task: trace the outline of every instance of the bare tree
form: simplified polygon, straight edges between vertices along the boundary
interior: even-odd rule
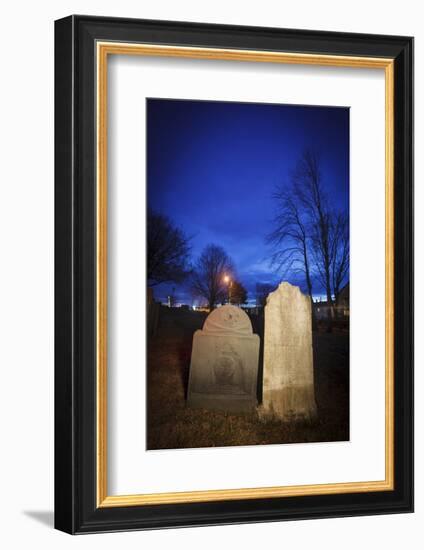
[[[229,300],[230,304],[240,305],[247,303],[247,291],[240,281],[235,280],[230,283],[229,296]]]
[[[232,261],[223,248],[213,244],[209,244],[204,249],[201,255],[195,265],[192,274],[192,287],[195,294],[200,297],[205,298],[211,311],[217,303],[225,300],[228,291],[227,286],[224,280],[225,275],[231,274],[234,270]]]
[[[349,235],[349,220],[347,214],[343,213],[336,214],[333,230],[332,241],[332,284],[336,305],[338,302],[339,294],[343,284],[347,277],[349,272],[349,256],[350,252]]]
[[[307,288],[312,301],[312,284],[318,282],[325,290],[330,315],[328,327],[331,331],[333,312],[333,297],[337,301],[340,290],[348,275],[349,269],[349,230],[348,215],[336,211],[325,189],[318,155],[307,149],[302,155],[290,176],[289,183],[277,189],[275,196],[277,207],[277,213],[274,219],[274,230],[266,239],[273,247],[271,263],[277,271],[292,274],[300,272],[304,274]]]
[[[168,217],[153,211],[149,209],[148,213],[147,232],[147,274],[148,284],[151,286],[166,282],[181,282],[189,274],[189,267],[188,265],[190,252],[189,239],[180,228],[176,227]]]
[[[296,195],[292,186],[280,186],[273,195],[277,203],[276,214],[274,220],[275,229],[267,237],[267,242],[273,246],[274,251],[271,257],[271,265],[284,276],[288,273],[302,272],[304,274],[308,293],[312,298],[312,286],[309,253],[308,249],[309,245],[309,237],[306,217],[304,211],[302,214],[301,204]]]
[[[311,237],[317,271],[325,289],[328,305],[332,305],[331,278],[332,248],[331,233],[334,215],[329,206],[328,198],[323,185],[318,155],[310,150],[306,150],[298,162],[292,177],[296,202],[303,209],[309,220],[309,230]]]
[[[266,301],[269,294],[275,290],[275,285],[274,285],[267,283],[256,283],[256,306],[260,307],[264,307],[266,305]]]

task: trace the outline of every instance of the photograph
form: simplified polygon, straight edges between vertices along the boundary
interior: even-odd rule
[[[349,441],[350,366],[349,362],[350,170],[350,107],[158,98],[146,98],[146,204],[147,370],[146,374],[147,450]]]
[[[328,543],[324,525],[337,518],[336,540],[346,540],[346,521],[364,521],[382,544],[404,545],[405,531],[417,532],[419,520],[381,516],[414,512],[414,318],[413,314],[414,36],[418,23],[401,16],[381,18],[381,9],[353,10],[349,20],[334,9],[314,12],[286,5],[282,13],[260,9],[251,17],[228,4],[219,17],[201,21],[179,5],[155,14],[132,12],[115,16],[62,14],[54,23],[54,308],[29,308],[36,314],[50,312],[54,331],[54,528],[68,534],[111,533],[111,537],[138,536],[134,531],[173,529],[172,539],[185,528],[205,526],[211,533],[231,524],[238,544],[243,524],[285,521],[296,547]],[[32,200],[23,200],[22,185],[7,185],[17,196],[19,208],[10,208],[11,226],[22,223],[21,208],[35,220],[30,231],[22,225],[22,245],[14,248],[12,276],[21,283],[41,242],[37,236],[31,248],[27,243],[45,221],[48,235],[53,227]],[[16,167],[28,168],[28,194],[52,212],[49,186],[34,184],[32,158],[27,164],[12,162],[10,182],[16,181]],[[40,388],[53,388],[33,361],[34,345],[28,345],[31,376],[41,384],[23,384],[19,368],[19,384],[40,402]],[[49,131],[42,105],[50,108],[53,102],[35,86],[37,130]],[[18,63],[25,81],[42,65]],[[53,447],[47,417],[36,421],[45,427],[45,443]],[[53,64],[49,57],[48,70],[39,81],[52,82]],[[16,293],[10,293],[19,328],[22,308],[16,308]],[[48,139],[34,139],[41,159]],[[361,547],[358,528],[347,542]],[[20,518],[12,532],[28,533]],[[37,509],[25,504],[27,517],[35,518]],[[38,465],[40,472],[53,464],[44,458]],[[252,548],[263,543],[263,526]],[[27,19],[39,30],[39,16]],[[39,298],[41,286],[36,283],[32,294]],[[11,357],[23,347],[15,341]],[[48,43],[50,33],[37,33]],[[30,327],[46,327],[42,319]],[[22,426],[29,424],[23,408]],[[203,534],[194,546],[205,545]]]

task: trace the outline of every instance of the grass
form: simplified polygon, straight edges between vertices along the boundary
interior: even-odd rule
[[[223,412],[187,408],[185,402],[191,353],[192,338],[195,330],[202,327],[206,314],[176,309],[161,308],[158,333],[149,341],[147,375],[148,388],[147,405],[147,449],[169,449],[311,442],[349,440],[349,338],[347,333],[314,333],[314,364],[315,392],[318,414],[314,422],[299,422],[261,421],[257,414],[235,415]],[[260,323],[253,322],[254,329],[260,334],[262,328]]]

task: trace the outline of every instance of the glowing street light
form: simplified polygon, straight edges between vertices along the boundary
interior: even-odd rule
[[[228,285],[228,304],[232,303],[231,302],[231,289],[232,283],[231,279],[229,275],[224,275],[223,279],[224,283]]]

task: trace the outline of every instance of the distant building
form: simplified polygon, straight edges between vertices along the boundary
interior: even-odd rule
[[[193,310],[197,312],[205,312],[209,313],[210,311],[209,307],[203,304],[199,305],[193,305]]]
[[[342,311],[344,317],[348,317],[350,313],[350,302],[349,281],[341,290],[338,297],[337,306],[336,306],[338,310]]]
[[[350,306],[349,283],[347,283],[341,290],[338,297],[337,304],[331,304],[329,305],[327,301],[315,301],[313,304],[315,316],[316,320],[325,320],[331,318],[331,308],[333,311],[335,319],[344,319],[349,318],[350,312]]]

